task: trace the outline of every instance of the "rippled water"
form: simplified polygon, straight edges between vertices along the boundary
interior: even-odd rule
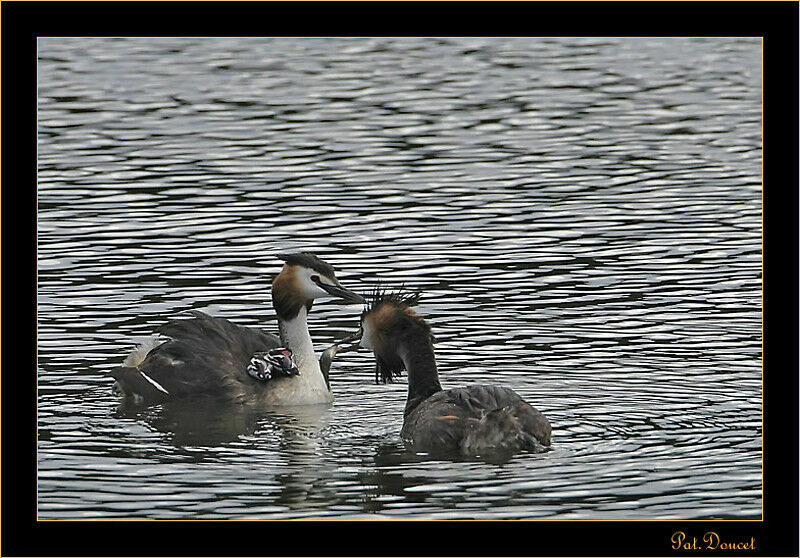
[[[741,39],[39,39],[38,259],[38,505],[39,519],[109,518],[658,519],[761,517],[761,42]],[[281,266],[274,253],[311,249],[335,266],[342,283],[355,288],[404,285],[426,291],[418,311],[431,322],[444,387],[487,381],[510,386],[545,414],[553,425],[553,451],[499,462],[435,460],[405,452],[399,438],[406,384],[374,385],[371,354],[343,353],[332,368],[334,405],[269,412],[227,408],[155,407],[139,413],[119,410],[106,372],[165,320],[192,308],[246,323],[275,327],[268,285]],[[324,301],[316,303],[309,323],[319,350],[356,328],[358,309]]]

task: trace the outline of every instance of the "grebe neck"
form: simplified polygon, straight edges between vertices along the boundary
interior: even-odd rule
[[[307,322],[307,310],[304,305],[293,319],[284,319],[279,316],[278,321],[280,337],[283,346],[291,350],[300,374],[315,375],[323,376],[318,361],[314,352],[312,341],[309,332]]]
[[[410,347],[406,344],[401,345],[398,355],[404,363],[408,377],[408,397],[403,416],[408,416],[420,403],[435,393],[442,390],[439,380],[433,348],[429,339],[423,339],[410,343]]]

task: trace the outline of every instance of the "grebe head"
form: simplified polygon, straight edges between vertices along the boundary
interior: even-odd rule
[[[334,268],[310,252],[300,252],[289,254],[278,254],[277,257],[286,263],[283,268],[272,284],[272,293],[273,305],[279,317],[287,320],[295,318],[302,307],[311,308],[314,298],[333,297],[341,299],[348,303],[360,304],[366,302],[362,296],[343,287],[336,278]]]
[[[361,316],[361,336],[360,345],[373,351],[377,362],[376,381],[391,382],[405,367],[402,351],[412,351],[416,349],[430,348],[434,340],[428,324],[410,308],[419,302],[420,292],[388,292],[375,290],[369,300]]]

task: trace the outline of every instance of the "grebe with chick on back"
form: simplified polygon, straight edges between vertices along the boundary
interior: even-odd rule
[[[361,317],[361,346],[373,351],[376,361],[376,381],[389,382],[405,368],[408,376],[408,392],[401,437],[415,450],[433,453],[454,452],[471,455],[499,452],[512,453],[520,451],[543,452],[550,447],[551,427],[546,418],[510,388],[493,385],[475,385],[444,390],[440,385],[433,347],[434,338],[429,325],[410,308],[419,301],[420,293],[386,292],[375,290]]]
[[[326,297],[338,298],[353,304],[363,304],[366,300],[362,296],[343,287],[336,278],[333,267],[310,252],[277,255],[285,264],[272,283],[272,303],[277,315],[280,337],[266,333],[259,329],[237,325],[224,318],[214,317],[199,311],[191,311],[192,318],[170,321],[159,329],[162,338],[153,338],[133,351],[121,366],[109,372],[115,380],[114,391],[140,403],[159,403],[177,399],[204,397],[230,402],[275,405],[303,405],[329,403],[333,399],[327,376],[330,360],[323,358],[322,369],[315,354],[307,323],[307,316],[315,299]]]

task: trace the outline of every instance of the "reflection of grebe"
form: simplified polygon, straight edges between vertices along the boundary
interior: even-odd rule
[[[272,300],[278,319],[280,338],[253,328],[238,326],[228,320],[193,311],[193,318],[171,321],[160,329],[167,341],[154,340],[136,349],[121,366],[110,372],[116,380],[115,390],[139,402],[152,403],[202,396],[229,401],[262,403],[270,405],[300,405],[332,402],[332,395],[314,352],[307,324],[307,316],[314,299],[331,296],[340,298],[349,303],[364,303],[364,298],[340,285],[331,266],[309,252],[277,256],[286,263],[272,285]],[[286,347],[292,352],[297,368],[291,367],[292,375],[276,376],[265,382],[247,374],[253,354],[268,351],[279,347]]]
[[[433,347],[433,337],[428,324],[410,308],[419,299],[419,294],[383,293],[376,291],[361,317],[361,346],[373,350],[377,362],[376,379],[380,378],[385,383],[405,369],[408,375],[408,393],[401,436],[416,450],[430,452],[456,451],[471,455],[489,452],[544,451],[550,444],[551,427],[547,419],[509,388],[492,385],[479,385],[443,390],[439,382]]]

